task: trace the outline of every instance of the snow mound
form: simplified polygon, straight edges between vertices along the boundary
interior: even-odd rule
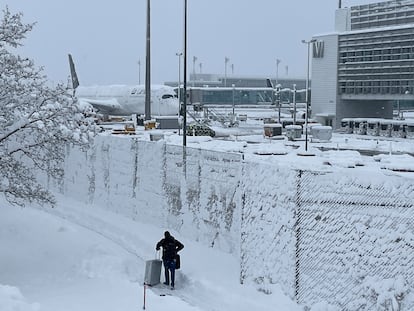
[[[320,302],[315,304],[314,304],[310,310],[311,311],[340,311],[340,308],[335,306],[333,306],[325,302]]]
[[[322,157],[326,158],[325,159],[324,164],[341,167],[344,168],[353,168],[357,166],[364,166],[364,160],[363,160],[361,155],[358,151],[346,150],[337,151],[335,150],[330,150],[332,151],[327,151],[323,153],[322,152]]]
[[[399,171],[414,172],[414,157],[411,156],[407,154],[402,154],[404,155],[379,155],[374,157],[374,160],[380,162],[381,164],[381,168],[395,171]]]
[[[18,288],[6,285],[0,285],[0,310],[5,311],[36,311],[40,310],[39,304],[35,303],[32,304],[28,303]]]

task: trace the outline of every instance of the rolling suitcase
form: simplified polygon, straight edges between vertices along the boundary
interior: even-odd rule
[[[158,259],[153,259],[151,260],[147,260],[146,263],[145,269],[144,284],[151,286],[152,286],[156,285],[160,283],[162,260]]]
[[[176,254],[175,258],[175,262],[176,266],[175,268],[176,270],[180,269],[181,264],[180,261],[180,255],[178,254]]]

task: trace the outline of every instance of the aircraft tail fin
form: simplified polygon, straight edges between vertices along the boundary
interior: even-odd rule
[[[76,72],[75,67],[71,54],[68,54],[69,59],[69,63],[71,75],[71,78],[73,90],[75,90],[79,85],[79,81]]]
[[[268,78],[267,77],[266,82],[267,87],[272,88],[273,88],[273,84],[270,78]]]

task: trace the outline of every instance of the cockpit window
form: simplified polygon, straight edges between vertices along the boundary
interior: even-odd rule
[[[173,98],[175,96],[170,94],[165,94],[162,96],[162,100],[163,99]]]
[[[143,89],[137,88],[133,88],[131,91],[131,95],[140,95],[145,93],[145,90]]]

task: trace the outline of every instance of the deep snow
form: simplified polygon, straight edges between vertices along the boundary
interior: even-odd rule
[[[0,259],[0,311],[32,311],[133,310],[142,309],[144,292],[143,283],[145,260],[155,258],[155,243],[161,238],[164,229],[130,220],[116,214],[87,206],[63,197],[58,197],[59,203],[55,209],[41,209],[34,207],[23,208],[11,206],[5,201],[1,201],[0,234],[0,244],[2,248]],[[168,310],[238,310],[301,310],[274,285],[272,296],[257,291],[254,287],[239,284],[239,265],[232,256],[184,239],[172,230],[172,233],[186,245],[182,253],[182,269],[177,271],[176,290],[160,288],[156,290],[146,289],[146,310],[164,310],[168,306]],[[159,296],[164,292],[167,296]]]

